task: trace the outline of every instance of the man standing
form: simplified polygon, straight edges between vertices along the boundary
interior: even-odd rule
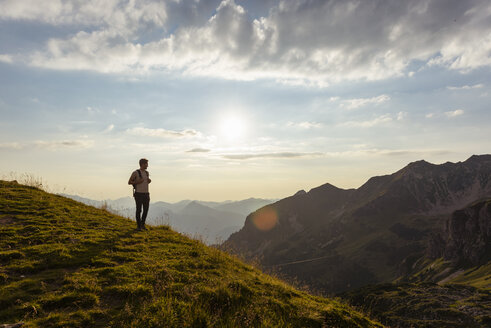
[[[148,168],[148,159],[142,158],[139,162],[140,168],[132,173],[128,182],[128,184],[133,185],[133,189],[136,206],[136,214],[137,230],[148,230],[145,226],[145,222],[148,212],[150,199],[149,194],[149,190],[148,186],[151,181],[149,177],[149,173],[146,169]],[[141,212],[143,207],[143,214]]]

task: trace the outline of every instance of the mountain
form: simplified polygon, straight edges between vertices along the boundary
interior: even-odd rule
[[[151,203],[147,219],[147,223],[151,225],[168,225],[180,232],[201,239],[209,245],[223,242],[234,232],[238,231],[243,226],[245,219],[248,214],[261,207],[272,202],[272,200],[252,198],[240,201],[209,202],[189,200],[185,200],[175,203],[170,203],[159,201]],[[133,197],[126,197],[113,200],[96,201],[78,196],[62,194],[64,196],[95,207],[104,208],[116,214],[131,218],[135,218],[135,206]]]
[[[0,323],[23,323],[28,327],[383,327],[359,312],[337,301],[310,295],[269,276],[225,253],[172,231],[168,226],[150,227],[148,231],[136,231],[134,223],[130,220],[58,195],[49,194],[38,189],[13,182],[0,181]],[[194,204],[189,210],[194,210],[198,204]]]
[[[453,263],[455,266],[462,267],[478,266],[483,265],[491,261],[491,199],[486,199],[475,203],[461,210],[456,211],[452,215],[445,223],[443,230],[439,233],[432,235],[428,249],[428,255],[433,258],[442,258]]]
[[[175,228],[177,231],[196,237],[201,238],[205,243],[210,244],[223,242],[231,233],[239,230],[245,220],[245,216],[236,213],[221,211],[207,207],[198,202],[192,201],[178,213],[171,217],[171,226]]]
[[[243,214],[244,218],[249,214],[260,208],[272,203],[276,200],[264,199],[250,198],[243,200],[239,201],[235,201],[223,203],[213,207],[213,208],[218,210],[236,213]],[[242,221],[241,225],[242,227],[243,223]]]
[[[234,234],[223,244],[223,248],[241,255],[248,259],[255,259],[265,268],[326,294],[345,292],[370,284],[390,282],[404,275],[411,275],[426,255],[432,236],[439,231],[454,211],[464,208],[470,203],[491,196],[491,155],[471,156],[464,162],[437,165],[422,161],[413,162],[393,174],[371,178],[358,189],[341,189],[326,183],[307,192],[301,192],[261,208],[248,216],[242,229]]]
[[[412,274],[402,277],[394,283],[368,286],[339,295],[351,304],[366,311],[388,326],[420,328],[427,327],[491,327],[491,198],[470,204],[465,208],[454,212],[445,222],[441,230],[430,237],[426,255],[411,265]]]

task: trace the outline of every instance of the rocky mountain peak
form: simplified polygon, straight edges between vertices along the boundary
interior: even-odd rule
[[[487,154],[483,155],[473,155],[466,160],[466,162],[482,163],[483,162],[491,162],[491,154]]]
[[[303,195],[307,194],[305,190],[304,191],[303,189],[298,191],[292,196],[296,196]]]

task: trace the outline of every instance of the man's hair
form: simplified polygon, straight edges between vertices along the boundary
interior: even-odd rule
[[[146,158],[143,158],[139,160],[139,164],[140,166],[149,162],[148,161]]]

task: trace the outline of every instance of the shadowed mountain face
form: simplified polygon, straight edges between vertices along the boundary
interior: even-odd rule
[[[271,269],[325,293],[341,292],[374,283],[390,281],[407,272],[416,260],[424,256],[431,234],[439,231],[452,212],[478,200],[491,196],[491,155],[473,156],[464,162],[436,165],[423,161],[413,162],[394,174],[372,178],[358,189],[342,190],[327,183],[306,193],[301,192],[260,209],[247,217],[244,227],[238,232],[231,235],[223,247],[249,258],[257,258],[266,269]]]
[[[479,201],[466,208],[456,211],[452,215],[446,222],[443,229],[440,233],[433,235],[429,242],[428,253],[432,258],[443,258],[461,267],[478,266],[485,264],[491,260],[491,199]]]

